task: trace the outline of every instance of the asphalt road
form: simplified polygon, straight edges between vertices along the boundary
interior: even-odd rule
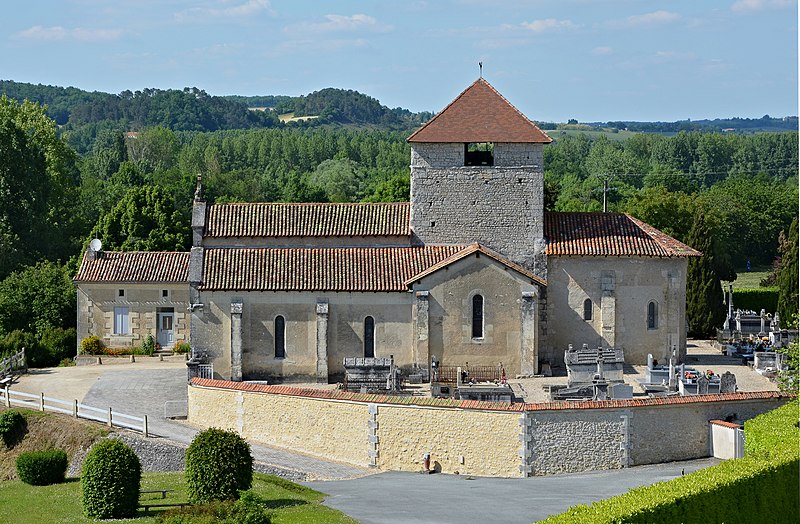
[[[517,523],[531,523],[562,512],[576,504],[586,504],[626,492],[632,488],[667,480],[719,463],[718,459],[701,459],[692,461],[636,467],[618,470],[518,479],[504,479],[435,474],[429,475],[395,472],[387,472],[352,480],[303,483],[329,495],[323,504],[341,511],[365,524],[393,523],[398,524],[432,523],[443,524],[462,524],[470,522]]]

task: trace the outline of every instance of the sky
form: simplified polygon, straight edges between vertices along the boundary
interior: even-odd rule
[[[391,107],[403,107],[415,111],[439,111],[479,76],[479,62],[483,62],[483,76],[528,117],[540,121],[673,120],[798,115],[798,0],[401,0],[368,1],[296,0],[29,0],[4,2],[0,26],[0,79],[115,93],[146,88],[175,89],[198,87],[213,95],[300,95],[328,87],[358,90]]]

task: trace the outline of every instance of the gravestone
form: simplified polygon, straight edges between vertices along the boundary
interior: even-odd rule
[[[736,391],[736,378],[734,374],[729,371],[727,371],[721,375],[720,380],[720,393],[732,393]]]
[[[708,394],[709,390],[709,380],[705,376],[701,374],[696,380],[697,384],[697,394],[701,395],[702,394]]]

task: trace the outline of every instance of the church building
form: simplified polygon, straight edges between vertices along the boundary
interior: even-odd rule
[[[410,203],[243,203],[223,204],[205,203],[198,185],[192,216],[193,246],[189,254],[163,255],[162,276],[154,275],[145,254],[87,253],[75,280],[79,290],[79,339],[93,334],[110,341],[159,332],[160,320],[178,296],[187,301],[173,310],[178,339],[188,335],[194,357],[212,364],[216,379],[332,382],[342,377],[344,357],[392,357],[405,372],[427,374],[433,357],[445,366],[503,366],[510,376],[538,374],[543,362],[561,367],[567,345],[622,348],[627,363],[645,364],[648,352],[662,362],[675,349],[680,357],[686,353],[685,299],[687,259],[700,253],[627,214],[544,212],[543,148],[552,140],[481,77],[411,136],[411,194]],[[138,271],[143,277],[125,276],[131,286],[155,289],[154,298],[131,307],[137,310],[137,326],[116,326],[120,297],[105,296],[124,287],[119,275]],[[179,279],[182,290],[169,291],[173,281]]]

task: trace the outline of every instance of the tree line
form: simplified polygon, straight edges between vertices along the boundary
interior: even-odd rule
[[[134,135],[113,128],[98,131],[89,150],[81,153],[69,145],[67,130],[59,128],[41,105],[0,97],[0,324],[0,338],[16,330],[42,338],[49,329],[74,327],[74,292],[69,281],[89,240],[97,236],[109,250],[187,250],[190,244],[189,221],[196,174],[202,174],[206,198],[215,202],[250,201],[406,201],[409,197],[409,145],[405,140],[409,132],[345,127],[284,127],[206,131],[173,130],[163,126],[146,127]],[[691,132],[668,137],[640,134],[620,142],[580,135],[561,137],[545,148],[546,209],[564,211],[602,211],[604,187],[609,211],[626,212],[689,244],[710,240],[710,247],[702,246],[717,278],[729,279],[750,260],[752,264],[770,264],[779,254],[779,235],[784,230],[784,244],[793,238],[790,225],[797,216],[798,188],[798,133],[770,133],[742,136]],[[51,307],[25,312],[10,306],[32,304],[38,289],[55,286]],[[698,211],[703,213],[702,230],[698,230]]]

